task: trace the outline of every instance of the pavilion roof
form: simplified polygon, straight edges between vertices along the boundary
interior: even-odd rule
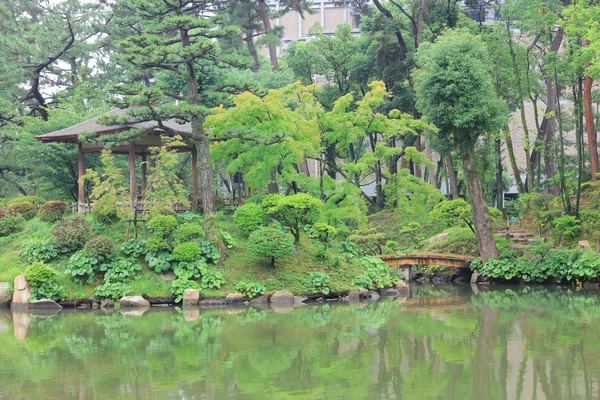
[[[134,121],[116,125],[103,125],[97,121],[101,116],[98,116],[67,128],[37,136],[36,140],[43,142],[67,142],[74,143],[78,142],[79,134],[85,132],[89,132],[97,134],[108,134],[120,132],[136,128],[147,128],[158,134],[166,132],[159,127],[157,121],[148,121],[140,122]],[[174,120],[168,120],[161,122],[165,127],[185,133],[191,133],[191,123],[180,124]],[[125,116],[130,110],[143,107],[141,106],[135,106],[123,109],[115,108],[103,114],[102,116],[115,115],[118,116]]]

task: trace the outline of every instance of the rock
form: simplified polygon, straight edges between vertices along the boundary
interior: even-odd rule
[[[237,305],[242,304],[245,300],[244,296],[238,293],[229,293],[225,299],[225,304],[228,305]]]
[[[11,297],[8,293],[9,289],[9,283],[7,282],[0,282],[0,307],[8,307],[11,301]]]
[[[360,301],[361,295],[359,291],[350,291],[347,297],[347,301],[348,301],[351,303],[356,303]]]
[[[95,309],[99,308],[100,307],[99,303],[95,302],[92,304],[92,308]]]
[[[104,309],[107,308],[113,308],[114,306],[114,301],[109,299],[104,299],[106,300],[102,300],[100,304],[100,307]]]
[[[409,285],[403,280],[399,280],[396,285],[396,288],[397,290],[402,289],[408,289],[409,287]]]
[[[583,240],[578,242],[579,247],[587,251],[591,251],[592,249],[588,240]]]
[[[291,313],[294,309],[293,305],[273,305],[272,303],[271,308],[271,310],[277,313],[282,314],[286,314]]]
[[[126,296],[120,299],[120,304],[121,308],[149,308],[150,304],[147,300],[140,296]]]
[[[194,321],[198,319],[200,316],[200,309],[196,307],[197,308],[188,308],[184,310],[183,311],[184,320],[188,322]]]
[[[376,301],[380,299],[380,295],[376,292],[374,291],[370,291],[368,294],[368,299],[374,301]]]
[[[63,308],[59,305],[59,304],[54,301],[46,299],[31,302],[30,307],[33,310],[59,310]]]
[[[435,284],[445,284],[449,283],[452,277],[450,276],[435,276],[434,278],[433,276],[432,282]]]
[[[89,303],[82,303],[76,308],[81,309],[89,309],[91,307]]]
[[[202,307],[213,307],[224,306],[225,304],[225,300],[223,299],[207,299],[205,300],[201,300],[199,304]]]
[[[294,303],[294,295],[289,291],[285,290],[281,290],[273,294],[270,299],[270,303],[283,306],[288,305],[293,305]]]
[[[29,308],[29,300],[31,296],[31,288],[28,282],[25,278],[24,274],[15,277],[14,284],[14,289],[11,306],[12,309],[20,310],[24,310]]]
[[[199,304],[200,300],[200,291],[196,289],[185,289],[182,302],[182,306],[186,307],[191,306],[196,306]]]
[[[364,299],[368,298],[369,291],[366,289],[364,288],[360,288],[362,289],[359,289],[360,298]]]
[[[305,305],[305,301],[309,300],[308,299],[307,297],[301,296],[294,296],[293,300],[293,304],[296,306],[301,306]]]
[[[391,288],[383,291],[382,295],[388,297],[396,297],[400,295],[400,292],[397,290]]]
[[[138,308],[129,307],[131,308],[121,309],[120,314],[131,317],[139,317],[144,315],[149,309],[149,307],[136,307]]]
[[[250,305],[250,302],[246,300],[242,303],[247,306]]]
[[[30,317],[28,313],[20,312],[17,311],[12,313],[14,332],[14,336],[16,340],[23,342],[29,330],[31,325],[31,321]]]
[[[176,277],[174,273],[172,272],[167,272],[169,273],[162,274],[161,277],[164,281],[172,281],[176,279]]]
[[[255,298],[250,301],[250,305],[256,306],[263,305],[267,305],[269,302],[269,296],[265,294]]]
[[[440,243],[444,241],[449,235],[449,234],[447,231],[436,236],[430,238],[429,241],[431,243]]]

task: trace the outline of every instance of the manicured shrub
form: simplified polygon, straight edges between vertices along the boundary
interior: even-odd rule
[[[146,247],[149,252],[170,251],[171,248],[166,239],[162,238],[161,236],[153,235],[154,236],[150,236],[146,242]]]
[[[36,262],[29,266],[25,271],[25,277],[31,286],[32,294],[32,300],[46,299],[57,300],[64,296],[64,290],[58,283],[58,277],[56,271],[51,267],[39,262]]]
[[[50,201],[40,206],[38,213],[40,219],[47,222],[56,222],[60,220],[64,215],[66,211],[68,206],[66,202],[62,201]]]
[[[569,241],[574,240],[579,233],[581,228],[579,218],[578,220],[575,216],[565,215],[561,217],[554,220],[553,223],[555,229],[554,234],[560,239]]]
[[[316,239],[324,243],[326,243],[332,239],[337,233],[337,229],[329,224],[318,222],[313,224],[310,228],[308,232],[309,237]]]
[[[91,225],[83,216],[75,216],[61,220],[53,229],[52,234],[58,247],[65,250],[76,250],[83,247],[90,235],[91,231]]]
[[[198,242],[204,239],[205,235],[204,230],[202,225],[188,222],[180,225],[176,228],[173,234],[174,243],[178,244],[195,241]]]
[[[92,213],[95,221],[102,224],[110,224],[119,221],[119,211],[113,199],[109,196],[104,196],[95,201]]]
[[[15,233],[24,222],[24,218],[21,216],[14,216],[8,215],[1,219],[0,220],[0,237],[8,236],[13,233]]]
[[[157,216],[152,218],[148,223],[148,229],[153,233],[165,237],[169,236],[174,231],[178,224],[176,217],[171,215],[167,215],[163,216]]]
[[[174,260],[181,262],[191,262],[195,261],[200,258],[202,253],[200,247],[196,243],[188,242],[177,245],[174,249],[172,253]]]
[[[299,243],[300,237],[300,230],[306,225],[310,225],[316,220],[323,205],[322,201],[305,193],[299,193],[290,196],[274,195],[267,196],[263,201],[262,205],[266,211],[267,215],[272,216],[284,226],[294,235],[295,243]]]
[[[24,202],[30,203],[37,207],[45,203],[45,200],[40,197],[36,196],[20,196],[16,197],[6,201],[5,205],[9,206],[9,205],[17,203]]]
[[[248,234],[259,228],[259,227],[265,223],[266,219],[266,214],[264,208],[260,204],[252,203],[247,203],[237,208],[233,216],[235,224],[239,229]]]
[[[33,203],[27,202],[19,202],[11,204],[7,207],[11,215],[16,216],[21,216],[27,220],[31,219],[35,217],[37,213],[37,208]]]
[[[271,266],[274,266],[275,260],[277,258],[281,258],[289,255],[295,251],[294,244],[292,239],[289,234],[283,232],[277,229],[268,227],[261,227],[250,234],[248,241],[248,251],[252,254],[257,256],[268,257],[271,259]]]
[[[102,235],[98,235],[89,239],[86,243],[83,249],[83,253],[87,256],[91,257],[95,257],[101,260],[107,259],[113,256],[116,250],[116,245],[114,241],[106,236]]]
[[[262,295],[266,292],[266,288],[262,283],[254,281],[241,281],[236,284],[235,289],[237,292],[251,299],[258,296]]]

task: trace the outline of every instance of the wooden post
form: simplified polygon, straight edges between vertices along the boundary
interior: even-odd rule
[[[83,145],[80,141],[78,144],[78,202],[77,209],[79,213],[83,212],[83,208],[85,200],[85,185],[82,179],[85,173],[84,156],[83,149]]]
[[[194,144],[191,151],[192,161],[192,198],[195,207],[198,203],[199,199],[198,171],[197,162],[198,164],[197,150],[195,144]]]
[[[146,196],[147,184],[147,157],[145,152],[143,152],[141,156],[142,163],[141,168],[141,172],[142,174],[141,179],[141,183],[142,201],[144,201]]]
[[[130,172],[130,193],[132,205],[135,204],[137,197],[136,174],[135,161],[135,153],[134,144],[130,142],[129,146],[129,150]]]
[[[404,282],[408,283],[411,282],[412,274],[412,267],[413,266],[409,265],[404,268]]]

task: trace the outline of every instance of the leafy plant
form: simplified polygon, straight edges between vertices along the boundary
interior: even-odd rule
[[[188,242],[200,241],[204,239],[205,237],[204,229],[202,225],[195,223],[188,222],[180,225],[176,228],[173,234],[173,237],[175,244],[180,244]]]
[[[221,256],[216,246],[211,241],[204,240],[198,244],[200,248],[201,252],[201,256],[204,258],[207,263],[217,264],[220,260]]]
[[[393,283],[389,268],[382,260],[377,257],[364,257],[358,260],[358,264],[363,268],[364,273],[353,279],[353,285],[363,287],[371,290],[381,288],[390,287]]]
[[[564,240],[574,240],[580,231],[580,221],[575,216],[567,215],[555,219],[553,223],[555,230],[554,232],[557,237]]]
[[[236,292],[237,292],[251,299],[259,296],[265,294],[266,290],[265,286],[261,283],[256,281],[241,281],[236,284],[235,288]]]
[[[196,243],[189,242],[187,243],[182,243],[177,245],[174,249],[172,253],[173,259],[180,262],[192,262],[197,260],[202,255],[202,251]]]
[[[101,261],[96,257],[86,255],[82,250],[72,255],[68,261],[65,273],[83,281],[87,282],[91,282],[94,276],[100,269]]]
[[[263,206],[267,214],[273,217],[283,225],[288,228],[294,237],[295,243],[299,243],[300,235],[300,230],[306,225],[311,224],[316,220],[323,205],[319,199],[315,198],[308,194],[304,193],[300,193],[289,196],[275,195],[270,195],[263,200]]]
[[[327,243],[337,234],[337,230],[335,227],[325,223],[318,222],[311,225],[308,231],[308,235],[313,239],[316,239],[323,243]]]
[[[220,271],[218,271],[214,268],[206,266],[206,267],[202,268],[202,276],[200,284],[203,289],[218,289],[226,282]]]
[[[203,260],[199,260],[195,262],[179,262],[173,269],[174,274],[179,278],[182,279],[200,278],[203,270],[207,267],[205,262]]]
[[[73,217],[61,220],[54,228],[52,232],[56,245],[61,249],[70,250],[75,250],[80,249],[84,245],[91,233],[91,225],[86,218],[79,216],[73,216]]]
[[[104,278],[105,282],[122,282],[130,280],[136,277],[138,273],[142,269],[140,264],[134,262],[129,259],[124,258],[120,258],[106,265],[106,270]]]
[[[238,228],[247,234],[249,234],[263,225],[266,221],[266,214],[264,208],[260,204],[254,203],[247,203],[237,208],[233,216],[234,221]]]
[[[121,298],[130,294],[132,290],[130,285],[125,282],[105,282],[104,284],[97,286],[94,290],[94,295],[99,298],[117,300]]]
[[[53,243],[48,241],[42,242],[33,242],[23,251],[23,255],[29,263],[38,262],[46,262],[51,260],[57,257],[59,253],[58,249]]]
[[[261,227],[250,234],[248,241],[248,251],[252,254],[257,256],[268,257],[271,259],[271,266],[274,266],[276,258],[281,258],[290,255],[295,251],[294,244],[289,234],[282,232],[278,229],[267,227]]]
[[[175,302],[179,304],[183,298],[185,290],[190,289],[201,289],[200,285],[195,281],[189,279],[179,278],[180,279],[173,280],[170,285],[170,289],[171,293],[175,298]]]
[[[37,208],[33,203],[27,202],[19,202],[11,204],[7,207],[11,215],[16,216],[22,216],[24,219],[29,220],[35,217],[37,213]]]
[[[43,221],[50,222],[56,222],[60,220],[64,215],[66,211],[68,206],[66,202],[62,201],[50,201],[40,206],[38,213],[39,218]]]
[[[229,249],[233,248],[235,245],[235,241],[233,237],[230,233],[223,231],[221,231],[221,237],[226,247]]]
[[[176,217],[172,215],[160,215],[156,216],[149,220],[148,224],[148,228],[151,232],[164,238],[168,237],[174,231],[178,224]]]
[[[322,272],[309,272],[309,282],[315,292],[319,292],[326,295],[330,293],[329,284],[329,276]]]
[[[125,242],[121,245],[121,250],[124,254],[133,259],[138,259],[142,256],[146,255],[148,251],[146,244],[146,240],[134,241],[136,240],[132,239]]]
[[[8,236],[17,231],[23,223],[24,221],[23,217],[17,216],[5,215],[0,221],[0,237]]]
[[[166,251],[162,251],[156,252],[148,251],[145,256],[145,260],[148,264],[156,273],[160,273],[168,270],[172,268],[173,257],[171,253]]]
[[[153,235],[148,238],[145,246],[148,252],[153,252],[170,251],[171,247],[165,238],[158,235]]]
[[[35,262],[28,267],[25,271],[25,277],[31,286],[32,300],[48,299],[55,300],[64,297],[64,288],[58,284],[58,276],[56,271],[49,266],[40,262]]]

